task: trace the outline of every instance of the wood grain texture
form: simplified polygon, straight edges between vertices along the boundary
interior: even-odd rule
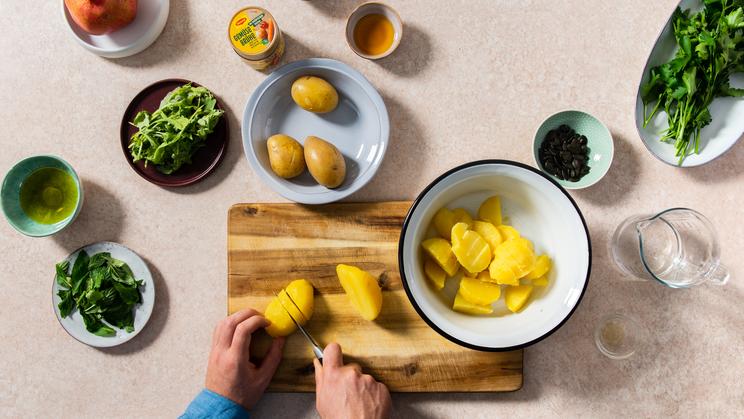
[[[523,351],[492,353],[469,350],[446,340],[430,328],[414,310],[403,289],[397,263],[397,246],[401,227],[411,202],[335,204],[312,207],[290,204],[237,204],[228,213],[228,312],[232,313],[248,307],[263,311],[272,297],[292,280],[302,278],[309,280],[316,289],[314,314],[307,327],[322,346],[335,340],[342,346],[346,362],[358,362],[368,372],[395,392],[445,392],[512,391],[521,389]],[[383,286],[383,307],[380,316],[373,323],[362,319],[351,306],[336,277],[335,266],[340,263],[355,265],[377,276]],[[311,392],[315,390],[311,348],[298,332],[287,338],[283,361],[268,390],[277,392]],[[268,346],[269,336],[259,333],[252,344],[253,355],[259,359]]]

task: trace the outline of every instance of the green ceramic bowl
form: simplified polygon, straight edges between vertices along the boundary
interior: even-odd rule
[[[533,143],[533,156],[537,167],[566,189],[580,189],[588,187],[598,182],[608,171],[612,162],[614,153],[614,143],[610,132],[604,124],[588,113],[572,110],[567,110],[552,115],[543,122],[536,132]],[[538,152],[541,144],[549,131],[558,127],[562,124],[566,124],[578,133],[587,137],[587,143],[589,150],[589,162],[590,172],[577,182],[573,182],[566,180],[560,180],[546,171],[539,161]]]
[[[27,158],[17,163],[6,175],[3,181],[0,196],[3,212],[10,225],[23,234],[32,237],[40,237],[52,235],[60,231],[73,222],[81,210],[83,202],[83,189],[82,184],[77,174],[71,166],[61,158],[50,155],[41,155]],[[36,170],[49,167],[61,169],[71,175],[78,189],[78,197],[72,214],[66,218],[54,224],[43,224],[30,219],[22,209],[20,203],[20,192],[22,183]]]

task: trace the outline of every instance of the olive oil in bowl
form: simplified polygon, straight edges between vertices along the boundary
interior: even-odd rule
[[[395,37],[395,32],[392,24],[388,18],[381,14],[370,14],[361,18],[354,28],[354,41],[356,45],[365,55],[376,56],[383,54],[389,50],[393,44]]]
[[[38,223],[45,224],[54,224],[64,220],[72,215],[76,207],[78,198],[78,189],[75,181],[72,176],[63,170],[53,167],[39,168],[32,173],[23,181],[20,191],[20,205],[27,217]]]

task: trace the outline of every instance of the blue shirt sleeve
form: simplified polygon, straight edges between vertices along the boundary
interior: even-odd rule
[[[182,419],[199,419],[203,418],[218,419],[248,419],[250,414],[241,406],[233,401],[225,397],[206,389],[204,389],[195,397],[186,410],[179,418]]]

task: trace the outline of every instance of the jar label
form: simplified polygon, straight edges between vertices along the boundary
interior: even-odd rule
[[[234,15],[230,23],[229,32],[229,37],[234,49],[243,54],[248,55],[257,55],[266,51],[276,35],[277,29],[276,25],[270,14],[264,10],[259,8],[248,8],[240,11]]]

